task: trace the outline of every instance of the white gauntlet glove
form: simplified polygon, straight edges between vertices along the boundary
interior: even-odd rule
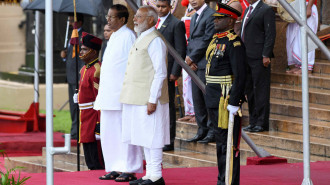
[[[237,115],[237,113],[240,107],[238,106],[233,106],[229,104],[228,103],[227,110],[228,110],[230,114]]]
[[[76,92],[73,96],[73,101],[74,103],[78,103],[78,94]]]

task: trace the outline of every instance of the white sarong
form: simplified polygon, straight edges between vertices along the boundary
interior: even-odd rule
[[[301,45],[300,26],[296,23],[290,23],[287,28],[286,37],[287,39],[286,44],[288,63],[288,65],[296,65],[296,67],[301,67],[302,60],[301,59]],[[312,12],[311,16],[307,19],[307,24],[312,30],[315,34],[317,32],[318,22],[318,14],[317,9],[315,5],[313,5],[312,8]],[[315,50],[308,52],[308,70],[312,70],[314,65],[315,59]]]
[[[143,160],[142,149],[141,147],[128,144],[122,142],[122,110],[101,110],[101,115],[100,119],[101,125],[100,131],[101,143],[103,154],[105,166],[105,171],[108,172],[115,171],[133,173],[143,173]]]
[[[182,69],[182,74],[183,92],[183,96],[185,112],[185,116],[190,115],[190,116],[194,116],[195,115],[193,102],[192,95],[192,84],[191,78],[184,69],[183,71]]]

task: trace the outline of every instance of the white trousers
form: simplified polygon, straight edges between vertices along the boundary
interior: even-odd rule
[[[185,70],[182,70],[183,89],[183,96],[185,112],[186,117],[188,115],[195,115],[193,102],[192,95],[192,87],[191,82],[192,84],[191,78]]]
[[[163,154],[162,148],[148,148],[144,147],[144,151],[146,162],[146,176],[150,178],[153,177],[162,177],[162,165],[161,167]]]
[[[295,65],[300,68],[302,63],[301,56],[301,45],[300,26],[296,23],[290,23],[287,28],[286,35],[287,39],[286,44],[287,53],[288,61],[288,65]],[[312,14],[307,20],[307,24],[312,30],[315,34],[317,32],[318,22],[318,14],[317,9],[315,5],[313,5],[312,8]],[[315,62],[315,50],[308,52],[308,70],[312,70]]]
[[[122,110],[101,110],[100,125],[101,123],[100,131],[101,143],[103,154],[105,166],[105,172],[115,171],[133,173],[143,173],[143,158],[142,151],[141,147],[128,144],[122,142]]]

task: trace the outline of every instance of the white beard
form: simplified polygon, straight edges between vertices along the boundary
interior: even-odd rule
[[[147,30],[148,25],[146,19],[144,22],[136,26],[136,24],[134,27],[134,31],[138,33],[140,33],[146,30]]]

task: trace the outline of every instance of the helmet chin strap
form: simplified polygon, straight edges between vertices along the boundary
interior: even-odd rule
[[[86,59],[89,54],[94,50],[90,49],[87,53],[81,56],[78,57],[83,60]]]

